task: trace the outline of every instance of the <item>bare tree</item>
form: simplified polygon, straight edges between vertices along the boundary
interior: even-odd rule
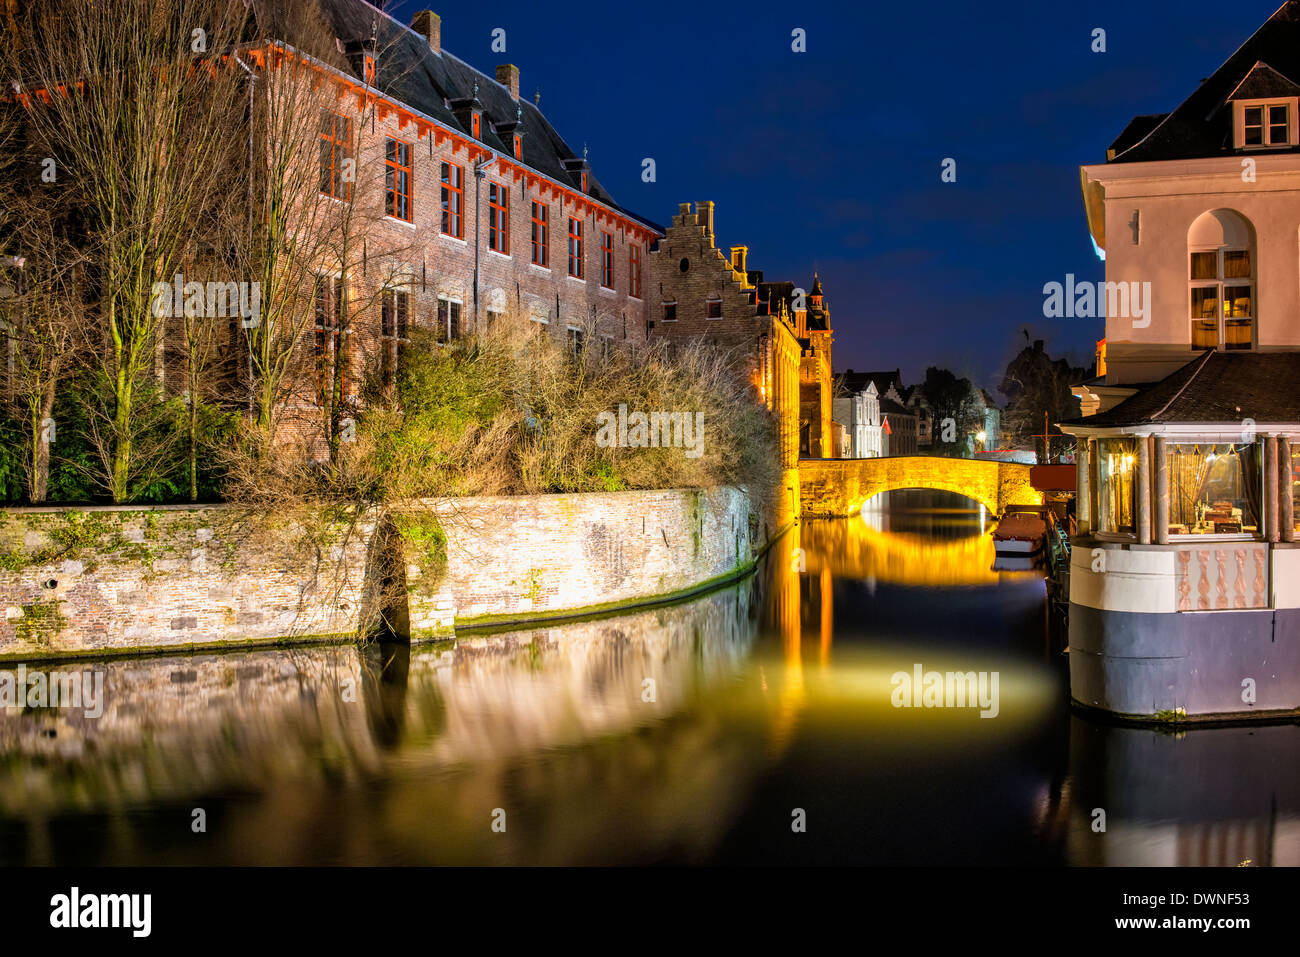
[[[374,227],[384,217],[382,144],[366,134],[373,122],[374,100],[330,68],[342,67],[333,36],[312,2],[291,0],[278,9],[275,23],[261,26],[286,40],[258,45],[241,52],[252,117],[246,241],[237,244],[243,273],[257,277],[261,291],[261,320],[247,329],[249,406],[257,455],[264,455],[276,441],[322,441],[329,463],[337,464],[340,444],[348,438],[361,380],[360,329],[376,319],[387,271],[411,248]]]
[[[46,0],[15,14],[18,46],[25,52],[9,78],[37,148],[45,151],[59,182],[67,184],[67,201],[78,208],[85,224],[80,248],[93,266],[98,334],[89,345],[95,378],[102,386],[94,433],[102,449],[102,484],[115,503],[127,501],[138,478],[159,472],[163,444],[141,441],[160,421],[163,338],[168,332],[169,316],[154,307],[154,284],[169,282],[213,225],[212,213],[228,196],[231,144],[241,142],[242,104],[236,67],[221,55],[239,40],[248,10],[239,0]]]

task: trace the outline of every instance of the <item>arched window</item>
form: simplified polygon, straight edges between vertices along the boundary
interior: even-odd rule
[[[1252,349],[1254,341],[1255,316],[1254,232],[1249,222],[1238,213],[1224,208],[1204,213],[1193,222],[1188,233],[1190,330],[1192,349],[1218,348],[1228,350]]]

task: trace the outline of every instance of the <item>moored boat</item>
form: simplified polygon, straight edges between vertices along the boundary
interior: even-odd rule
[[[1022,555],[1033,556],[1042,552],[1048,527],[1042,517],[1031,512],[1015,511],[1007,514],[1001,519],[993,533],[995,552],[1000,555]]]

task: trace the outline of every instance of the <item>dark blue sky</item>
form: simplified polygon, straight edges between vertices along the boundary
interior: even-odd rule
[[[992,389],[1028,331],[1053,353],[1087,365],[1102,321],[1042,318],[1042,285],[1072,272],[1080,278],[1103,278],[1086,229],[1079,189],[1078,165],[1104,161],[1105,149],[1134,114],[1171,111],[1273,12],[1281,0],[1116,0],[978,3],[932,0],[897,3],[760,2],[738,3],[666,0],[651,4],[537,0],[437,7],[436,0],[406,0],[387,9],[406,23],[416,9],[433,6],[442,17],[443,46],[491,75],[499,61],[518,64],[525,96],[541,87],[541,109],[576,150],[586,141],[595,173],[621,204],[664,224],[682,201],[715,200],[718,245],[748,244],[751,268],[808,285],[817,267],[833,312],[835,370],[900,368],[909,384],[937,363]],[[957,160],[957,182],[940,182],[943,158]],[[657,183],[640,179],[642,158],[656,158]],[[791,52],[791,30],[806,29],[807,53]],[[1091,53],[1091,33],[1105,28],[1107,53]],[[492,53],[491,32],[506,29],[507,53]]]

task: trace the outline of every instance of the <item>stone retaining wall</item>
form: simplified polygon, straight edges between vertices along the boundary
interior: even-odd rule
[[[420,638],[448,634],[460,626],[554,618],[667,599],[741,573],[752,565],[764,524],[741,489],[723,488],[466,499],[429,502],[389,519],[340,513],[300,522],[223,506],[0,510],[0,658],[42,658],[113,652],[347,638],[374,631],[387,620],[399,634]]]

